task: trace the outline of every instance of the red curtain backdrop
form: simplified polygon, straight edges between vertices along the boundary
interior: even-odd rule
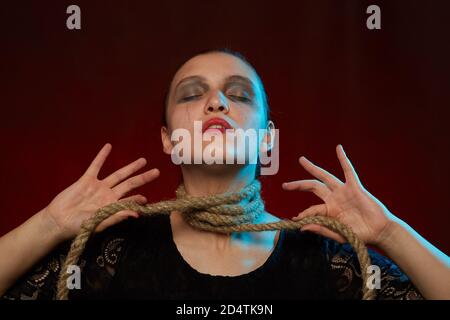
[[[0,5],[1,58],[0,193],[0,234],[6,233],[49,203],[54,196],[79,178],[105,142],[112,142],[113,150],[101,173],[101,178],[143,155],[149,160],[146,168],[158,167],[162,174],[155,182],[136,190],[154,201],[172,197],[180,177],[179,170],[162,151],[160,137],[163,96],[176,66],[192,53],[209,48],[228,47],[245,54],[262,77],[268,94],[274,122],[280,130],[280,169],[277,175],[263,177],[263,195],[269,212],[282,217],[289,217],[322,200],[312,194],[282,191],[281,182],[312,177],[297,162],[302,155],[344,179],[334,148],[341,142],[366,188],[392,211],[447,254],[450,250],[448,201],[450,152],[448,140],[450,129],[448,111],[450,105],[449,80],[448,1],[370,1],[350,0],[270,1],[78,1],[19,1]],[[82,30],[66,29],[66,7],[76,3],[81,9]],[[366,9],[372,3],[381,7],[382,30],[368,30]]]

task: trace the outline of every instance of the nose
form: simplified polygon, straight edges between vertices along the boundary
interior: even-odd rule
[[[212,93],[205,106],[205,113],[218,112],[216,111],[227,113],[229,112],[229,107],[228,102],[225,96],[220,90],[216,90],[216,91]]]

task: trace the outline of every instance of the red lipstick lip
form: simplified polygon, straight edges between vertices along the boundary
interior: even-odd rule
[[[225,130],[228,129],[232,129],[233,127],[225,120],[221,118],[212,118],[203,123],[202,129],[202,133],[204,133],[210,126],[215,125],[220,125],[224,128],[216,129],[222,131],[222,133],[225,133]]]

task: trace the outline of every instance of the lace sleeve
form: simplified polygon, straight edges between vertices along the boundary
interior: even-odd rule
[[[358,260],[356,254],[349,244],[341,245],[334,241],[326,239],[325,244],[325,248],[330,268],[331,278],[337,294],[337,299],[361,299],[362,278]],[[408,278],[393,261],[369,248],[369,253],[372,265],[378,266],[381,272],[380,279],[380,288],[376,289],[376,299],[381,300],[420,300],[424,299]]]
[[[109,289],[117,269],[118,263],[121,257],[121,253],[124,245],[125,239],[123,235],[113,233],[100,236],[91,240],[88,244],[82,258],[80,266],[81,272],[81,289],[74,289],[69,292],[69,299],[103,299],[108,297]]]
[[[16,281],[14,285],[8,289],[1,299],[12,300],[34,300],[38,299],[47,300],[55,299],[55,289],[57,280],[61,266],[64,261],[65,257],[70,246],[70,242],[65,242],[54,250],[33,267],[30,271]]]
[[[125,239],[122,228],[114,226],[101,233],[94,235],[89,241],[79,263],[81,274],[81,288],[71,290],[69,294],[69,299],[88,299],[103,298],[107,296],[107,291],[115,273]],[[27,273],[16,281],[16,283],[0,298],[6,300],[51,300],[56,299],[56,285],[60,271],[70,247],[70,240],[59,246],[37,264]]]

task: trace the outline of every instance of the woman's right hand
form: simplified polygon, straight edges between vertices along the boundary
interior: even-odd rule
[[[112,147],[108,142],[100,151],[97,155],[81,178],[57,195],[43,211],[45,217],[57,233],[61,240],[66,240],[74,237],[78,234],[82,222],[92,216],[100,208],[114,202],[126,200],[133,200],[140,204],[144,204],[148,201],[143,195],[134,195],[126,198],[121,198],[126,194],[132,190],[141,186],[155,179],[159,176],[159,170],[155,168],[138,175],[130,177],[134,173],[146,165],[146,158],[140,158],[124,167],[118,170],[101,181],[97,177],[99,172],[110,152]],[[129,210],[123,210],[108,218],[99,224],[95,231],[99,232],[130,217],[140,217],[137,212]]]

